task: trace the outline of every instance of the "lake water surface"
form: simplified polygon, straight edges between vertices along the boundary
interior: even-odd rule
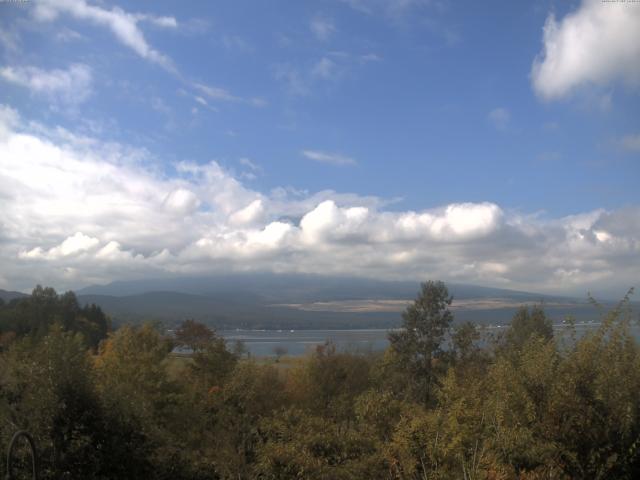
[[[235,341],[242,341],[249,353],[253,356],[276,356],[276,349],[283,349],[285,355],[294,356],[301,356],[313,351],[316,347],[330,341],[341,351],[360,352],[383,351],[388,345],[388,329],[354,329],[352,330],[224,330],[219,332],[227,341],[231,349]],[[578,337],[589,331],[599,327],[598,323],[576,324],[576,333]],[[508,327],[502,326],[483,327],[484,333],[489,335],[498,333]],[[567,327],[563,325],[554,325],[556,338],[560,338],[567,333]],[[636,338],[640,341],[640,326],[634,325],[632,331]]]

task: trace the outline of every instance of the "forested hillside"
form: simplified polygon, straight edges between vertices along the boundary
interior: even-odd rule
[[[382,354],[360,355],[338,351],[328,343],[300,361],[248,359],[240,347],[232,348],[206,326],[195,321],[184,321],[172,337],[150,323],[111,330],[108,319],[97,306],[80,307],[73,293],[58,294],[50,288],[36,288],[31,297],[0,304],[0,445],[6,446],[13,432],[23,428],[33,434],[40,453],[41,478],[124,479],[549,479],[635,479],[640,473],[640,346],[628,331],[634,317],[627,297],[611,311],[603,312],[600,328],[579,338],[567,335],[555,340],[549,319],[540,306],[523,307],[514,312],[512,324],[503,335],[484,339],[473,323],[454,323],[449,292],[442,282],[426,282],[402,316],[403,329],[389,334],[390,348]],[[189,357],[173,354],[176,345],[194,352]]]

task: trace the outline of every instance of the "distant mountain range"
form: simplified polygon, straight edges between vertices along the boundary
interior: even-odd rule
[[[0,297],[3,301],[8,302],[14,299],[28,297],[29,295],[20,292],[12,291],[8,291],[0,289]]]
[[[421,283],[412,281],[386,281],[358,278],[324,276],[304,274],[261,274],[239,274],[126,281],[118,281],[103,285],[90,286],[76,291],[78,295],[97,294],[101,295],[122,296],[154,292],[176,292],[225,299],[238,297],[244,302],[249,297],[262,303],[284,303],[362,299],[394,298],[415,299]],[[460,284],[448,284],[449,289],[456,298],[485,298],[506,295],[511,298],[533,301],[541,299],[563,299],[565,298],[511,290]]]
[[[297,329],[388,328],[401,324],[401,312],[416,296],[420,288],[419,282],[389,281],[296,274],[233,274],[201,277],[121,281],[87,287],[76,291],[80,302],[98,304],[118,323],[157,320],[171,326],[187,318],[192,318],[222,329],[249,328],[293,328]],[[462,284],[447,284],[454,299],[452,309],[457,321],[471,320],[483,324],[507,324],[519,306],[543,303],[547,312],[555,322],[561,322],[568,314],[580,321],[596,320],[600,314],[585,298],[581,299]],[[0,298],[7,300],[25,295],[18,292],[0,291]]]
[[[146,318],[172,323],[191,318],[209,323],[219,328],[388,328],[401,324],[401,313],[409,302],[415,298],[420,288],[419,282],[391,281],[295,274],[232,274],[234,275],[127,281],[119,281],[104,285],[95,285],[76,291],[81,301],[99,304],[117,321],[139,321]],[[585,299],[579,299],[463,284],[447,284],[454,298],[453,309],[456,319],[460,321],[472,320],[483,324],[503,324],[508,322],[519,305],[544,303],[546,311],[558,323],[568,315],[574,315],[578,321],[597,319],[599,313]]]

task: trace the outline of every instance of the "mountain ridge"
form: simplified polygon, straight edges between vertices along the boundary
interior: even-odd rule
[[[274,329],[287,328],[304,329],[391,328],[400,325],[402,311],[418,294],[421,283],[417,281],[393,281],[300,274],[230,274],[221,275],[116,281],[103,285],[92,285],[75,291],[80,304],[95,303],[111,316],[115,324],[141,322],[147,320],[160,321],[170,327],[189,317],[220,329]],[[446,283],[454,299],[452,308],[456,321],[473,321],[480,324],[507,324],[519,306],[542,303],[554,322],[562,322],[567,315],[574,316],[579,322],[598,319],[598,311],[585,299],[466,284]],[[17,292],[8,292],[20,298],[27,295]],[[603,302],[606,308],[612,306],[612,302]]]
[[[401,324],[401,313],[407,303],[415,299],[420,288],[420,282],[404,281],[391,281],[298,274],[235,274],[201,277],[185,277],[164,279],[120,281],[86,287],[77,291],[80,302],[99,304],[118,321],[159,320],[171,324],[186,318],[191,318],[223,328],[388,328]],[[467,284],[447,283],[454,298],[454,312],[457,321],[474,321],[487,324],[507,323],[519,305],[543,303],[554,321],[561,321],[567,315],[573,315],[580,319],[592,319],[597,315],[585,299],[581,299]]]

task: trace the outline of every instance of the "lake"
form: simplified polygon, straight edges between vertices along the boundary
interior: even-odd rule
[[[355,329],[353,330],[228,330],[218,332],[227,340],[230,349],[236,341],[244,342],[246,349],[253,356],[274,356],[277,348],[285,349],[285,355],[300,356],[313,351],[317,346],[331,340],[340,351],[356,351],[360,352],[384,350],[388,344],[387,335],[389,330],[383,329]]]
[[[301,356],[313,351],[317,346],[329,341],[336,345],[337,349],[341,351],[359,352],[382,351],[388,346],[388,329],[353,329],[351,330],[225,330],[218,332],[227,340],[230,349],[236,341],[244,342],[246,349],[253,356],[275,356],[276,349],[282,349],[290,356]],[[598,327],[600,323],[580,323],[575,326],[578,338],[588,331]],[[505,326],[487,326],[482,329],[488,334],[496,334],[508,327]],[[554,325],[554,329],[557,338],[562,336],[567,329],[566,325]],[[633,324],[632,331],[636,338],[640,341],[640,326]]]

